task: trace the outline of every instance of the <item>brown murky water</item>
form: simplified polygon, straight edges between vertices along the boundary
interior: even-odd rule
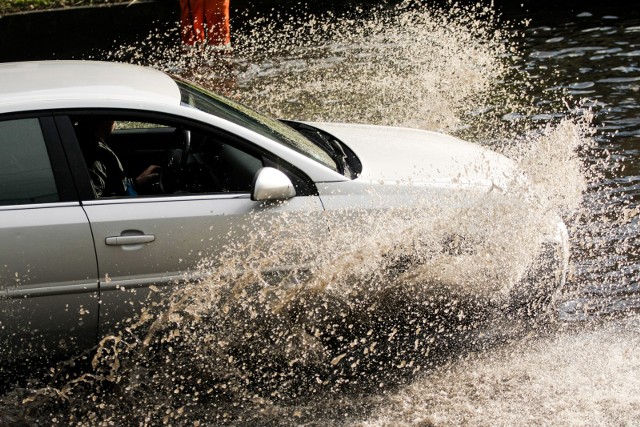
[[[289,253],[306,253],[309,243],[294,239],[266,249],[248,242],[230,247],[222,267],[211,268],[209,281],[189,287],[133,326],[127,334],[107,340],[94,366],[79,369],[48,384],[35,381],[30,389],[12,389],[1,399],[6,420],[57,424],[344,425],[371,426],[421,425],[633,425],[640,414],[640,372],[638,320],[638,148],[640,132],[640,18],[583,14],[546,26],[505,23],[484,6],[438,11],[422,7],[361,12],[355,17],[308,17],[274,28],[261,21],[236,38],[231,54],[184,54],[161,45],[162,36],[105,56],[146,63],[193,79],[281,118],[391,124],[453,133],[503,152],[520,163],[540,195],[537,210],[526,204],[505,208],[491,200],[467,201],[467,215],[457,219],[446,209],[427,209],[392,218],[367,214],[359,219],[367,228],[367,238],[360,237],[357,227],[343,227],[305,254],[320,261],[312,275],[265,285],[259,267]],[[556,212],[568,222],[573,246],[572,276],[544,317],[533,319],[516,311],[505,314],[497,302],[510,273],[527,260],[526,241],[541,222],[538,212]],[[466,261],[456,265],[449,288],[433,289],[431,275],[451,267],[452,259],[429,259],[418,266],[402,264],[406,243],[421,234],[425,252],[442,243],[441,236],[472,223],[476,230],[494,229],[492,243],[479,243]],[[253,225],[259,233],[268,220],[257,216]],[[267,223],[270,228],[291,225]]]

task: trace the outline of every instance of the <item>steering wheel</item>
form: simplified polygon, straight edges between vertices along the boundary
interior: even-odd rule
[[[175,146],[180,148],[171,149],[167,151],[163,167],[161,169],[159,182],[162,193],[172,193],[180,189],[183,173],[187,164],[191,151],[191,134],[189,130],[182,128],[176,128],[174,134]]]

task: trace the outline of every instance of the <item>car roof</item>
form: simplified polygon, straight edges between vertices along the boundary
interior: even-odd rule
[[[149,68],[128,64],[94,61],[35,61],[27,62],[0,63],[0,112],[5,112],[68,107],[77,104],[78,107],[97,105],[105,102],[142,103],[150,103],[176,107],[180,104],[180,92],[174,80],[163,72]]]

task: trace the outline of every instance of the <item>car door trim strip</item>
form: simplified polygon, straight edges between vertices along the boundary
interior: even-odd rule
[[[66,284],[44,287],[11,289],[0,291],[0,298],[13,299],[27,298],[51,296],[88,293],[97,292],[99,288],[97,280],[96,282],[75,284]]]

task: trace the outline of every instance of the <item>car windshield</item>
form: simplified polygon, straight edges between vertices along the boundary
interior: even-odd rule
[[[337,164],[327,152],[300,133],[283,123],[259,113],[241,104],[220,95],[210,92],[184,81],[176,80],[180,90],[182,102],[197,109],[224,119],[249,129],[261,135],[286,146],[338,172]]]

